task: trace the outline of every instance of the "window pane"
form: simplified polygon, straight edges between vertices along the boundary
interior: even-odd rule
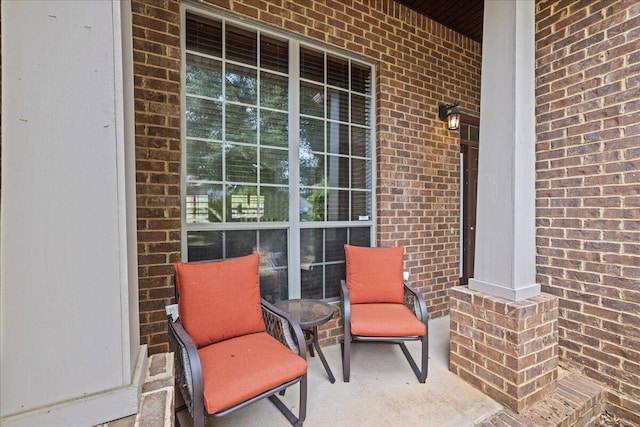
[[[328,190],[327,211],[327,221],[349,221],[349,191],[339,190]]]
[[[324,117],[324,90],[322,86],[301,82],[300,85],[300,108],[301,114],[309,115],[319,117]]]
[[[227,104],[225,117],[226,133],[226,137],[227,141],[238,142],[244,142],[252,144],[257,144],[257,111],[255,108],[251,108],[239,105]]]
[[[347,241],[347,228],[319,229],[304,229],[300,231],[301,245],[301,290],[303,298],[333,298],[338,297],[340,280],[345,278],[344,245]]]
[[[355,156],[366,157],[370,157],[370,133],[368,128],[352,126],[351,131],[351,155]]]
[[[470,141],[479,142],[479,127],[475,126],[470,126],[469,129],[469,139]]]
[[[328,182],[327,186],[332,187],[349,188],[349,158],[330,155],[327,158],[327,172]]]
[[[255,222],[261,214],[260,208],[263,204],[258,202],[257,187],[227,186],[227,222]]]
[[[187,164],[187,181],[194,180],[222,181],[222,147],[220,143],[188,139],[186,148]]]
[[[260,280],[261,296],[271,302],[277,302],[288,298],[288,251],[287,247],[288,239],[287,230],[263,230],[259,231],[258,251],[260,255]]]
[[[226,157],[226,181],[231,182],[242,182],[257,183],[257,147],[229,144],[225,145]]]
[[[232,60],[251,65],[257,65],[257,34],[253,31],[248,30],[236,27],[232,25],[226,25],[226,58]]]
[[[300,153],[300,184],[304,186],[325,186],[324,161],[325,156],[301,150]]]
[[[187,223],[199,223],[222,222],[224,218],[222,214],[223,210],[222,185],[207,184],[191,183],[187,183],[186,195],[185,216]]]
[[[349,66],[348,61],[343,59],[329,56],[327,58],[327,83],[330,85],[337,86],[341,88],[348,89],[349,79]]]
[[[280,301],[288,299],[288,268],[264,269],[260,268],[260,289],[261,297],[271,303],[276,303]]]
[[[185,76],[186,82],[186,92],[190,94],[205,96],[213,98],[218,98],[222,96],[222,62],[215,60],[190,54],[187,54],[187,63]]]
[[[323,298],[323,240],[323,229],[304,229],[300,231],[301,247],[301,292],[303,298],[315,298],[319,299]]]
[[[301,269],[305,270],[309,270],[316,264],[324,262],[323,251],[323,229],[319,228],[317,229],[304,229],[300,230],[301,250]]]
[[[283,187],[261,187],[260,205],[261,214],[260,221],[267,222],[271,222],[288,221],[289,217],[289,192],[287,188]]]
[[[369,98],[353,94],[351,100],[352,103],[351,108],[351,122],[355,124],[365,125],[369,125],[370,105],[370,100]]]
[[[355,221],[364,220],[371,220],[371,213],[370,192],[364,192],[352,191],[351,196],[351,207],[352,215],[351,219]]]
[[[264,72],[261,73],[260,88],[260,106],[265,107],[283,110],[288,110],[288,82],[287,77]]]
[[[226,231],[225,234],[226,258],[233,258],[252,254],[257,250],[256,231],[252,230],[240,230],[238,231]]]
[[[324,121],[304,117],[300,117],[300,144],[305,150],[309,150],[321,152],[325,152],[325,146],[324,142],[325,130]]]
[[[260,43],[260,66],[271,70],[284,73],[288,73],[288,57],[289,53],[287,41],[277,39],[262,35]]]
[[[287,230],[283,229],[278,230],[263,230],[259,231],[259,250],[261,258],[261,267],[267,267],[271,268],[280,267],[287,267],[288,253],[287,245],[288,241],[287,236]]]
[[[226,100],[234,102],[239,102],[247,104],[256,105],[257,101],[257,70],[231,64],[227,64],[225,79],[226,85]]]
[[[263,145],[268,145],[278,147],[288,147],[288,114],[264,110],[260,110],[260,143]]]
[[[349,155],[349,126],[344,124],[340,124],[333,122],[329,122],[327,125],[327,131],[328,139],[327,150],[329,153]]]
[[[223,231],[189,231],[187,234],[188,250],[187,261],[189,262],[211,260],[218,260],[223,258]]]
[[[213,139],[221,139],[222,133],[222,104],[218,102],[199,98],[186,97],[186,109],[185,113],[186,119],[186,133],[188,137],[195,137]]]
[[[325,240],[325,261],[329,262],[332,261],[339,261],[345,259],[344,246],[347,242],[347,228],[334,228],[325,230],[326,235]]]
[[[288,184],[289,176],[288,151],[284,150],[270,149],[265,148],[260,150],[260,182],[270,184],[280,184],[284,185]]]
[[[309,270],[301,270],[301,298],[319,299],[323,299],[323,284],[324,282],[323,265],[313,267]]]
[[[462,123],[459,125],[459,129],[460,135],[461,140],[469,140],[469,125],[464,123]]]
[[[351,188],[363,189],[367,189],[371,188],[371,177],[370,173],[371,167],[370,161],[359,159],[351,158]]]
[[[260,219],[262,222],[268,222],[289,221],[289,190],[284,187],[260,187],[260,200],[262,201],[264,213]]]
[[[345,262],[339,263],[326,265],[325,270],[325,293],[324,298],[336,298],[340,296],[340,281],[346,279],[346,273]]]
[[[370,242],[371,232],[370,227],[357,227],[349,229],[349,244],[357,246],[362,246],[367,247],[371,246],[371,240]]]
[[[349,121],[349,96],[347,92],[340,91],[332,89],[327,89],[327,117],[333,120],[347,122]]]
[[[219,57],[222,57],[222,22],[216,21],[188,13],[187,16],[186,45],[187,49]]]
[[[312,80],[317,82],[324,83],[324,53],[302,47],[300,49],[300,76],[304,79]]]
[[[325,189],[300,189],[300,217],[301,221],[324,221],[325,217]]]
[[[351,63],[351,90],[354,91],[365,94],[371,94],[371,67],[362,65]]]

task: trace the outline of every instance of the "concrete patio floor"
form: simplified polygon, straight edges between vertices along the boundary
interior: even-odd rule
[[[352,346],[351,377],[349,384],[342,381],[342,365],[339,345],[324,347],[323,351],[336,378],[336,382],[331,384],[318,357],[308,357],[308,395],[307,414],[304,425],[310,427],[402,426],[443,427],[459,427],[472,426],[503,409],[501,405],[473,387],[448,370],[449,358],[449,317],[429,321],[430,349],[429,373],[425,384],[420,384],[397,345],[369,343],[356,343]],[[290,425],[272,403],[265,399],[224,418],[208,421],[207,427],[268,426],[286,426]],[[294,386],[287,391],[283,400],[297,415],[298,387]],[[192,427],[188,412],[184,411],[178,415],[181,427]],[[410,342],[406,345],[417,360],[420,352],[419,343]]]

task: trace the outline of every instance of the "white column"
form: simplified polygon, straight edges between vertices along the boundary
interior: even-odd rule
[[[147,359],[145,346],[141,346],[139,337],[135,215],[135,193],[130,3],[117,1],[2,1],[2,179],[0,237],[0,340],[1,352],[0,383],[0,424],[4,426],[89,426],[136,413]]]
[[[530,298],[540,293],[540,287],[535,281],[535,40],[535,5],[533,0],[485,0],[484,16],[481,97],[481,113],[475,265],[474,277],[469,282],[470,289],[514,301]]]

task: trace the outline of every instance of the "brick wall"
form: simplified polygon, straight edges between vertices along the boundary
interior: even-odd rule
[[[138,246],[140,318],[142,344],[147,343],[150,354],[168,350],[164,306],[170,303],[174,294],[172,278],[172,263],[180,259],[180,91],[180,12],[179,3],[166,1],[132,1],[135,117]]]
[[[544,294],[517,303],[472,290],[466,287],[451,288],[450,293],[450,370],[496,400],[518,413],[527,410],[555,391],[556,387],[558,359],[558,297]]]
[[[538,280],[544,291],[560,296],[559,336],[561,363],[610,388],[609,403],[617,413],[636,424],[640,423],[640,2],[627,0],[589,2],[537,1],[537,156]]]
[[[244,18],[252,19],[377,61],[376,93],[378,184],[378,245],[406,245],[405,267],[411,272],[411,280],[424,295],[433,317],[445,315],[448,309],[447,289],[458,283],[459,198],[459,146],[456,134],[447,130],[445,124],[437,119],[437,103],[459,101],[463,109],[479,111],[480,45],[390,0],[337,2],[315,1],[212,1],[207,6],[213,11],[222,8]],[[180,96],[179,1],[169,0],[143,1],[133,0],[133,13],[135,84],[141,336],[151,353],[167,350],[163,305],[170,303],[173,293],[171,263],[180,257],[179,173],[180,159]],[[322,331],[327,343],[336,342],[338,321],[332,321],[330,331]]]

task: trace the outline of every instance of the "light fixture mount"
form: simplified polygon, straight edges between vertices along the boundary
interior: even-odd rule
[[[460,120],[460,111],[458,107],[459,103],[455,102],[452,104],[448,104],[440,103],[438,109],[438,116],[440,120],[447,121],[449,130],[456,130],[459,128]]]

